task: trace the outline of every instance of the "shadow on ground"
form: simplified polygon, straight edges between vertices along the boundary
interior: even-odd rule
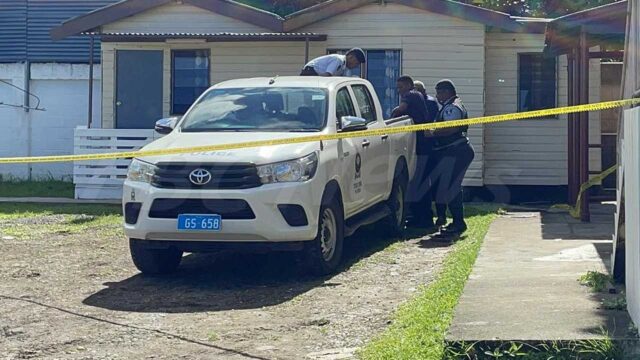
[[[184,257],[181,265],[176,273],[163,277],[149,277],[138,274],[118,282],[105,283],[106,288],[90,296],[82,302],[86,305],[121,311],[182,313],[220,311],[235,309],[253,309],[280,304],[290,300],[316,287],[340,285],[329,277],[314,277],[306,274],[298,261],[295,253],[282,253],[252,254],[228,252],[227,253],[191,254]],[[398,240],[385,237],[379,225],[363,229],[346,240],[344,251],[345,260],[340,272],[345,271],[361,260],[387,248]]]
[[[541,212],[542,218],[542,236],[544,240],[554,240],[558,239],[567,240],[611,240],[614,229],[614,222],[615,204],[606,204],[594,203],[590,205],[591,213],[591,222],[581,222],[580,220],[572,218],[567,212],[549,212],[545,211]]]
[[[242,253],[219,253],[217,254],[192,254],[185,256],[178,271],[170,276],[160,277],[148,277],[138,274],[118,282],[106,283],[107,288],[101,290],[85,299],[83,304],[118,311],[181,313],[223,311],[233,309],[254,309],[284,303],[316,287],[341,285],[335,277],[313,277],[305,274],[293,253],[248,254]],[[383,225],[377,224],[363,228],[345,240],[343,265],[338,273],[346,271],[359,262],[401,240],[387,236]],[[474,206],[469,209],[468,216],[485,215],[496,211],[492,206]],[[410,239],[423,238],[427,233],[421,230],[409,228],[405,238]],[[420,246],[428,248],[450,246],[450,243],[438,243],[430,241],[421,241]]]

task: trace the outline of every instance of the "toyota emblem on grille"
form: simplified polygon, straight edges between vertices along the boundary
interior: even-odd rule
[[[212,177],[211,173],[208,171],[204,169],[199,168],[192,171],[189,176],[189,180],[195,185],[199,185],[201,186],[205,185],[211,181]]]

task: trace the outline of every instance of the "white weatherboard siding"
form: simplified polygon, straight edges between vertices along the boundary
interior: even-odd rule
[[[305,62],[305,42],[215,42],[200,44],[176,43],[102,43],[103,82],[103,90],[102,127],[107,128],[113,128],[115,123],[114,107],[116,86],[115,81],[115,59],[117,50],[160,50],[164,51],[163,70],[163,116],[170,116],[171,100],[171,51],[179,49],[208,49],[210,54],[210,79],[211,85],[227,80],[239,78],[298,75]],[[326,50],[325,42],[310,42],[309,54],[310,58],[324,54]]]
[[[222,15],[194,6],[186,4],[171,3],[150,10],[103,26],[103,32],[136,32],[165,33],[206,33],[229,32],[271,32],[271,30]]]
[[[434,87],[438,80],[448,77],[455,82],[460,96],[467,107],[471,116],[480,116],[484,114],[484,83],[485,29],[484,25],[396,4],[378,5],[374,4],[361,7],[302,28],[298,31],[323,33],[328,35],[327,49],[348,49],[356,46],[371,50],[395,49],[402,50],[402,72],[426,83],[429,94],[435,93]],[[481,186],[483,182],[483,128],[478,126],[470,128],[470,137],[476,152],[476,156],[465,178],[465,185]]]
[[[555,118],[544,118],[492,124],[485,126],[485,185],[567,185],[567,124],[566,115]],[[488,115],[517,112],[518,80],[518,53],[542,53],[544,46],[544,34],[527,34],[495,33],[489,32],[487,36],[486,65],[486,111]],[[567,61],[564,55],[558,59],[557,75],[558,79],[557,100],[558,106],[567,106]],[[598,61],[594,60],[591,62],[590,83],[590,96],[591,102],[599,101],[600,66]],[[600,115],[596,112],[590,114],[590,144],[600,144]],[[590,149],[590,169],[596,171],[601,169],[600,160],[600,149]]]
[[[305,63],[305,42],[225,42],[215,44],[212,50],[213,55],[211,73],[212,83],[238,78],[250,77],[273,76],[277,75],[284,76],[298,75]],[[326,54],[326,42],[310,42],[309,59]]]

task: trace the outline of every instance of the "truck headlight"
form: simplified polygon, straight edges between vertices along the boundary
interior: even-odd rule
[[[127,179],[131,181],[150,183],[152,179],[156,172],[157,168],[155,165],[137,159],[133,159],[128,169],[127,175]]]
[[[257,167],[258,173],[262,183],[265,184],[281,182],[302,182],[311,179],[315,174],[317,167],[318,157],[315,152],[298,159],[259,166]]]

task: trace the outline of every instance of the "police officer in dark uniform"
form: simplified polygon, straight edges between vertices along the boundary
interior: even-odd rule
[[[431,152],[431,142],[423,132],[416,134],[416,145],[417,165],[414,177],[409,185],[409,199],[412,218],[409,225],[429,229],[434,228],[433,217],[431,206],[431,197],[429,191],[430,185],[427,170],[427,164],[429,156]],[[433,117],[429,115],[425,100],[422,94],[414,88],[414,82],[411,77],[405,75],[397,79],[397,89],[400,96],[400,105],[393,110],[392,115],[394,117],[406,115],[410,116],[415,124],[422,124],[434,121]]]
[[[427,136],[434,137],[434,153],[437,159],[436,166],[432,173],[432,182],[434,186],[436,207],[439,214],[446,212],[447,206],[453,218],[452,223],[441,229],[441,236],[458,236],[468,229],[464,219],[462,182],[468,168],[474,157],[474,151],[467,137],[468,126],[463,127],[447,128],[429,131]],[[436,99],[443,106],[436,117],[436,122],[464,119],[468,118],[467,111],[457,94],[455,86],[451,80],[445,79],[438,82],[436,86]]]

